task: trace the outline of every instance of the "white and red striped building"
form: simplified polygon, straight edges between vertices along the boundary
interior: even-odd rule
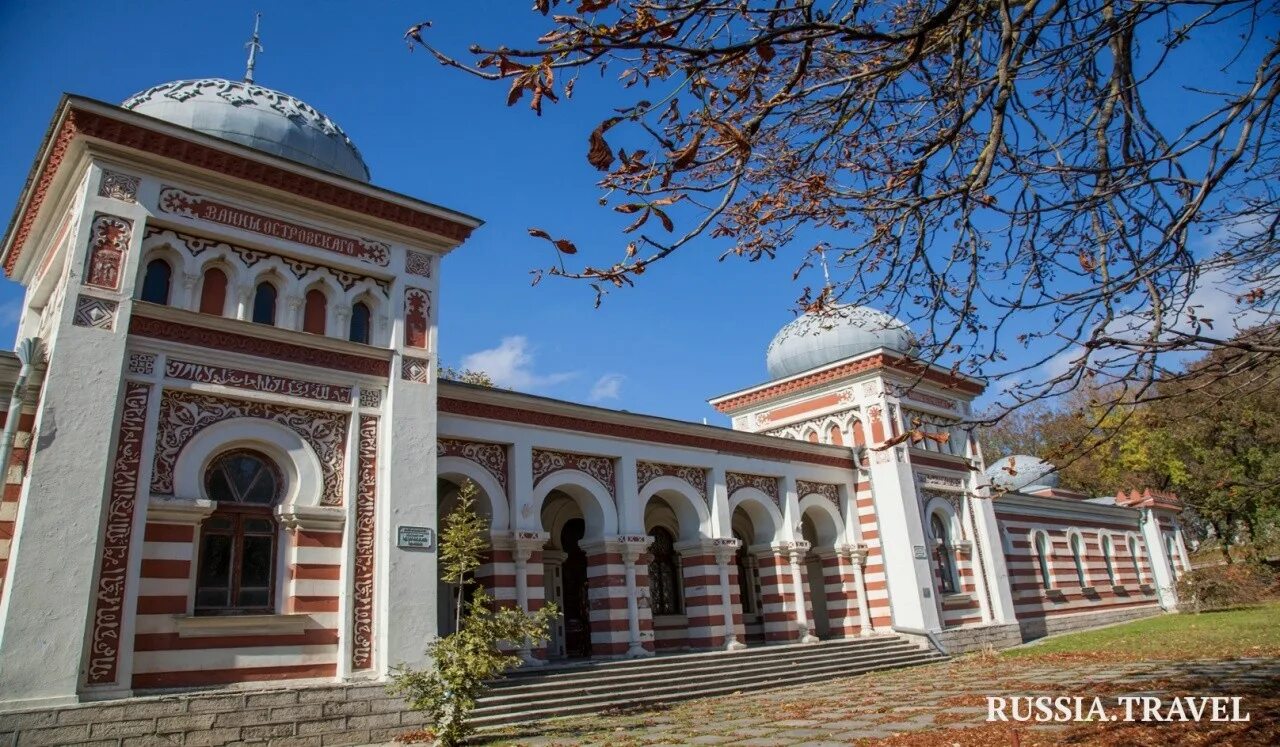
[[[1041,484],[1012,484],[993,501],[982,455],[962,423],[983,383],[913,361],[909,333],[900,322],[863,308],[800,319],[782,330],[769,350],[769,381],[711,400],[733,428],[679,422],[436,379],[440,260],[481,224],[476,218],[373,186],[358,152],[336,124],[298,99],[251,84],[212,79],[160,85],[119,106],[67,96],[56,112],[2,246],[3,270],[26,291],[17,354],[0,359],[0,382],[12,391],[1,458],[8,466],[0,510],[0,699],[6,707],[125,697],[144,692],[268,681],[378,680],[396,663],[423,665],[423,644],[452,627],[456,603],[438,582],[436,556],[421,531],[437,529],[466,480],[475,483],[491,529],[492,553],[480,576],[499,603],[535,609],[554,599],[563,612],[550,641],[522,653],[533,663],[573,657],[641,657],[663,652],[900,633],[931,636],[954,650],[1174,607],[1173,579],[1187,567],[1174,498],[1147,493],[1098,502]]]

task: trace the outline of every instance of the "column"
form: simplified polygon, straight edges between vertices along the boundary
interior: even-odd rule
[[[746,645],[737,638],[735,616],[740,614],[741,602],[733,604],[733,594],[736,589],[734,576],[737,570],[735,560],[740,541],[735,538],[722,538],[713,540],[714,552],[718,570],[720,589],[720,602],[724,629],[722,646],[726,650],[732,651],[745,649]]]
[[[252,315],[252,300],[254,292],[253,286],[249,284],[241,284],[235,288],[235,301],[236,305],[234,314],[236,319],[244,321],[250,320]]]
[[[629,542],[622,545],[622,557],[625,569],[625,579],[627,610],[628,636],[626,658],[639,658],[652,655],[652,651],[647,651],[642,644],[639,607],[639,601],[637,597],[637,579],[636,564],[644,554],[645,545]]]
[[[512,543],[515,595],[518,608],[530,613],[537,612],[543,605],[543,595],[539,592],[536,607],[532,602],[530,593],[531,581],[529,569],[531,563],[540,565],[542,548],[549,539],[549,535],[542,533],[519,531],[513,533]],[[535,656],[532,641],[525,639],[520,647],[519,656],[528,665],[546,664],[545,660]],[[536,577],[541,587],[541,572]],[[544,645],[540,642],[539,649]]]
[[[871,618],[867,596],[867,590],[864,573],[864,567],[868,553],[866,545],[850,546],[846,545],[842,548],[852,566],[854,578],[854,592],[858,603],[859,625],[859,635],[865,637],[873,634]]]
[[[792,542],[787,554],[790,561],[790,570],[795,610],[795,621],[801,643],[815,643],[819,640],[813,633],[813,627],[808,618],[806,599],[804,588],[802,566],[804,557],[809,548],[809,543],[801,541]]]

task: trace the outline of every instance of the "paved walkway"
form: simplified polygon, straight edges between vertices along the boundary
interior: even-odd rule
[[[991,656],[963,658],[952,662],[756,693],[744,693],[683,703],[663,709],[561,720],[500,732],[480,741],[495,745],[607,745],[617,747],[648,745],[737,745],[755,747],[815,747],[884,744],[907,747],[989,745],[1101,744],[1106,745],[1280,745],[1280,659],[1246,659],[1227,661],[1129,663],[1071,657],[1051,659],[1013,659]],[[1118,697],[1127,695],[1161,696],[1166,703],[1177,696],[1241,696],[1241,711],[1250,715],[1249,723],[1126,723]],[[1084,696],[1087,710],[1094,697],[1101,697],[1108,714],[1118,715],[1119,721],[1060,724],[988,723],[987,696]]]

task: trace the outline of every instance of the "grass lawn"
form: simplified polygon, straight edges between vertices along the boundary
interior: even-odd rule
[[[1196,614],[1164,615],[1093,631],[1061,635],[1027,646],[1006,651],[1001,655],[1014,658],[1067,656],[1135,660],[1179,660],[1212,658],[1223,659],[1269,656],[1280,656],[1280,601],[1267,604],[1237,609]]]

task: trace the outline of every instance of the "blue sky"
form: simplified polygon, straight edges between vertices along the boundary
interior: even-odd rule
[[[598,310],[586,285],[550,278],[531,288],[529,271],[550,263],[549,245],[526,236],[530,225],[573,237],[599,263],[620,255],[619,215],[595,207],[597,174],[584,160],[587,132],[617,104],[606,84],[584,77],[571,105],[548,105],[541,118],[505,105],[504,88],[443,69],[427,53],[409,52],[400,37],[408,26],[427,17],[434,21],[433,39],[458,52],[471,42],[534,38],[541,25],[525,0],[455,3],[224,2],[210,3],[11,1],[0,4],[0,70],[5,70],[10,106],[0,124],[0,204],[14,205],[59,96],[64,90],[115,103],[158,82],[193,77],[241,77],[254,10],[262,10],[264,53],[259,56],[256,82],[296,95],[337,120],[360,147],[378,185],[478,216],[487,224],[444,262],[440,303],[441,357],[447,365],[484,365],[521,390],[663,416],[724,423],[704,399],[765,380],[764,350],[775,331],[790,320],[800,285],[792,282],[793,259],[754,263],[716,258],[725,247],[706,240],[651,268],[637,289],[612,293]],[[18,286],[0,280],[0,339],[11,339],[21,296]]]

